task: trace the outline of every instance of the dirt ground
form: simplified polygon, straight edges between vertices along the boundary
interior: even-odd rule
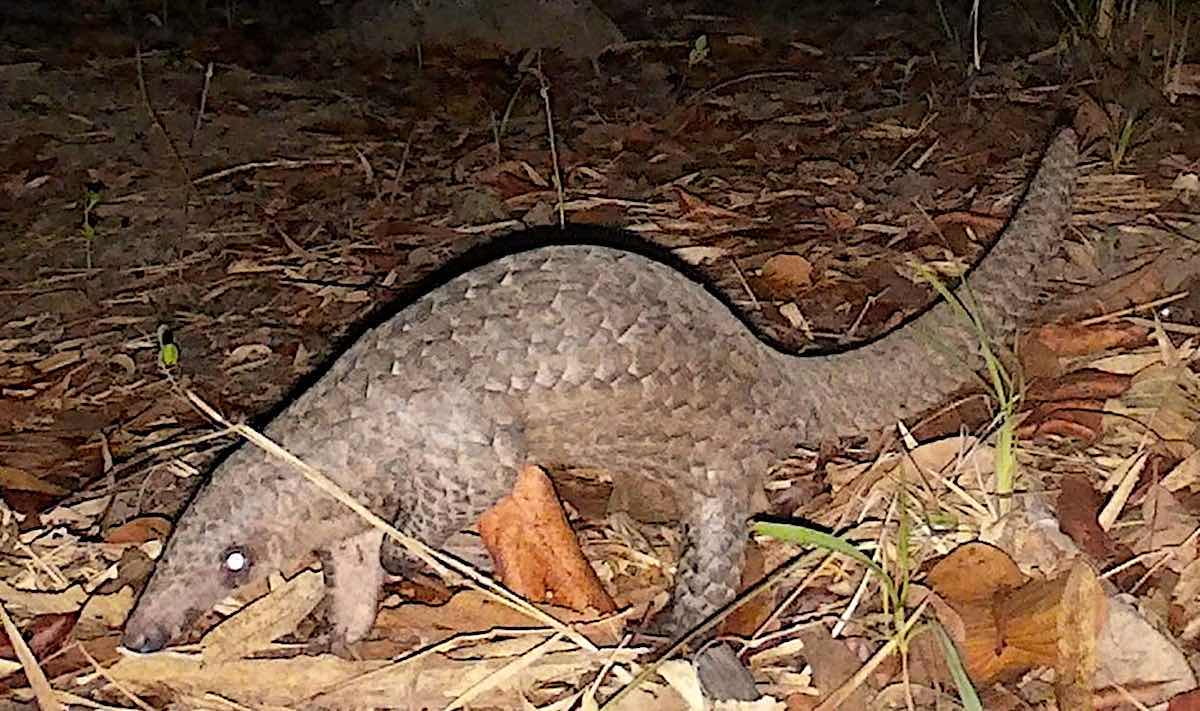
[[[1010,214],[1055,126],[1072,122],[1087,138],[1075,219],[1048,310],[1071,323],[1171,296],[1170,311],[1158,311],[1186,366],[1199,300],[1191,293],[1192,267],[1172,258],[1199,236],[1194,178],[1200,167],[1200,103],[1194,95],[1164,98],[1161,63],[1172,23],[1150,13],[1122,25],[1107,54],[1072,32],[1064,18],[1001,4],[982,17],[983,65],[972,70],[968,24],[951,14],[957,37],[947,37],[934,3],[846,3],[809,11],[768,7],[728,18],[701,3],[656,20],[634,4],[609,11],[630,41],[590,61],[553,52],[508,57],[479,47],[387,53],[320,32],[321,13],[231,26],[203,16],[174,37],[129,27],[105,14],[100,3],[78,3],[77,11],[9,19],[0,30],[0,490],[21,521],[5,550],[2,600],[35,647],[57,689],[124,707],[132,702],[94,675],[77,687],[64,682],[93,671],[81,649],[104,665],[115,660],[120,621],[28,602],[16,589],[61,593],[82,582],[90,597],[133,590],[150,568],[144,552],[110,533],[142,514],[176,515],[216,455],[233,443],[179,393],[190,388],[230,419],[261,420],[344,344],[369,315],[410,294],[410,286],[455,254],[522,226],[567,221],[622,225],[694,262],[767,335],[795,351],[847,346],[888,329],[930,302],[934,292],[911,277],[914,260],[952,276],[977,260]],[[1191,660],[1197,655],[1186,567],[1135,560],[1146,551],[1121,538],[1090,559],[1117,589],[1154,608],[1160,629]],[[1071,460],[1101,507],[1120,461],[1140,450],[1108,425],[1036,413],[1028,438],[1039,462]],[[871,451],[854,441],[823,457],[799,452],[787,486],[771,492],[779,511],[825,523],[847,504],[829,467],[871,463]],[[1148,445],[1126,512],[1142,526],[1156,486],[1192,454],[1189,448]],[[1107,329],[1089,358],[1163,350],[1154,335],[1153,308]],[[989,410],[976,402],[917,430],[921,441],[988,424]],[[604,518],[575,501],[585,552],[602,559],[613,541]],[[840,598],[848,582],[827,580],[789,621]],[[1200,514],[1200,498],[1184,486],[1173,493],[1171,514],[1189,522]],[[600,577],[632,588],[664,587],[662,574],[611,572]],[[797,678],[771,676],[788,708],[804,708]],[[156,708],[172,697],[203,698],[198,684],[147,693]],[[247,691],[229,696],[254,707],[294,704]],[[1036,691],[1005,678],[1007,703],[1037,698]],[[1037,479],[1051,504],[1060,494],[1059,472]],[[872,681],[876,694],[898,670],[884,666]],[[9,668],[8,690],[25,687],[25,676]],[[538,707],[566,694],[538,688]],[[1132,127],[1128,150],[1114,159],[1125,126]],[[813,689],[837,684],[811,668]],[[163,343],[175,344],[177,361],[163,365]],[[1069,368],[1049,369],[1053,392]],[[62,556],[35,564],[42,545]],[[656,543],[671,535],[645,523]],[[869,656],[850,644],[840,654]]]

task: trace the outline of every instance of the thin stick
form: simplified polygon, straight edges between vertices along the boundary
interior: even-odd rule
[[[546,119],[554,180],[558,198],[557,207],[560,227],[565,227],[565,206],[564,188],[559,164],[552,111],[549,95],[549,83],[539,67],[528,69],[539,81],[540,86],[539,93],[543,100]]]
[[[235,174],[256,170],[262,168],[282,168],[293,169],[311,166],[332,165],[357,165],[359,161],[348,159],[320,159],[304,160],[278,159],[270,161],[258,161],[241,164],[195,179],[192,184],[198,185],[219,180]]]
[[[147,86],[145,81],[143,68],[142,55],[139,47],[136,51],[136,70],[139,88],[144,106],[153,126],[161,132],[172,155],[186,178],[188,192],[192,193],[193,185],[190,172],[187,165],[150,100]],[[187,201],[185,198],[185,211]]]
[[[190,148],[193,144],[195,139],[201,127],[202,122],[206,109],[207,98],[209,91],[213,72],[214,64],[210,61],[206,67],[204,78],[204,82],[200,99],[200,103],[192,133],[188,142]]]

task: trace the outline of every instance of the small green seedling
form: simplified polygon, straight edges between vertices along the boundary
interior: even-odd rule
[[[707,35],[700,35],[695,41],[689,53],[688,64],[689,69],[699,64],[708,58],[710,51]]]
[[[173,339],[173,334],[166,325],[160,325],[157,330],[157,338],[159,346],[159,360],[161,365],[168,368],[177,364],[179,357],[179,350]]]

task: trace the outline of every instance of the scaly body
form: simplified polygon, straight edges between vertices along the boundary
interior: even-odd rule
[[[327,372],[266,427],[267,435],[326,474],[403,531],[436,547],[506,493],[523,463],[567,463],[649,475],[674,484],[686,533],[674,599],[674,629],[683,631],[731,598],[736,590],[753,495],[767,469],[796,445],[828,436],[872,430],[936,404],[967,380],[978,363],[978,336],[948,304],[938,304],[907,326],[855,350],[832,355],[793,356],[766,345],[704,287],[646,256],[594,245],[556,245],[507,255],[447,281],[356,341]],[[158,649],[233,588],[314,550],[378,570],[379,543],[360,518],[248,443],[224,461],[182,517],[127,627],[125,643],[136,650]],[[1067,129],[1054,140],[1017,214],[996,246],[969,278],[970,293],[993,338],[1007,341],[1031,309],[1042,269],[1069,221],[1076,156],[1075,135]],[[375,589],[370,591],[370,615],[337,583],[332,589],[337,634],[350,641],[364,634],[373,617]],[[403,556],[386,544],[381,554],[390,569],[402,568]],[[355,575],[356,588],[377,584],[376,572]],[[244,555],[247,567],[228,570],[229,553]]]

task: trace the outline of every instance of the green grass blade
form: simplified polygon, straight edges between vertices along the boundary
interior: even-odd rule
[[[931,625],[939,641],[951,676],[956,685],[961,703],[966,711],[983,711],[983,706],[973,685],[963,665],[957,649],[948,635],[939,623]]]
[[[899,602],[894,584],[889,575],[875,562],[851,543],[834,535],[799,524],[771,522],[756,522],[753,527],[755,532],[784,541],[801,545],[815,546],[845,555],[861,563],[877,576],[885,589],[889,602],[896,606]]]

